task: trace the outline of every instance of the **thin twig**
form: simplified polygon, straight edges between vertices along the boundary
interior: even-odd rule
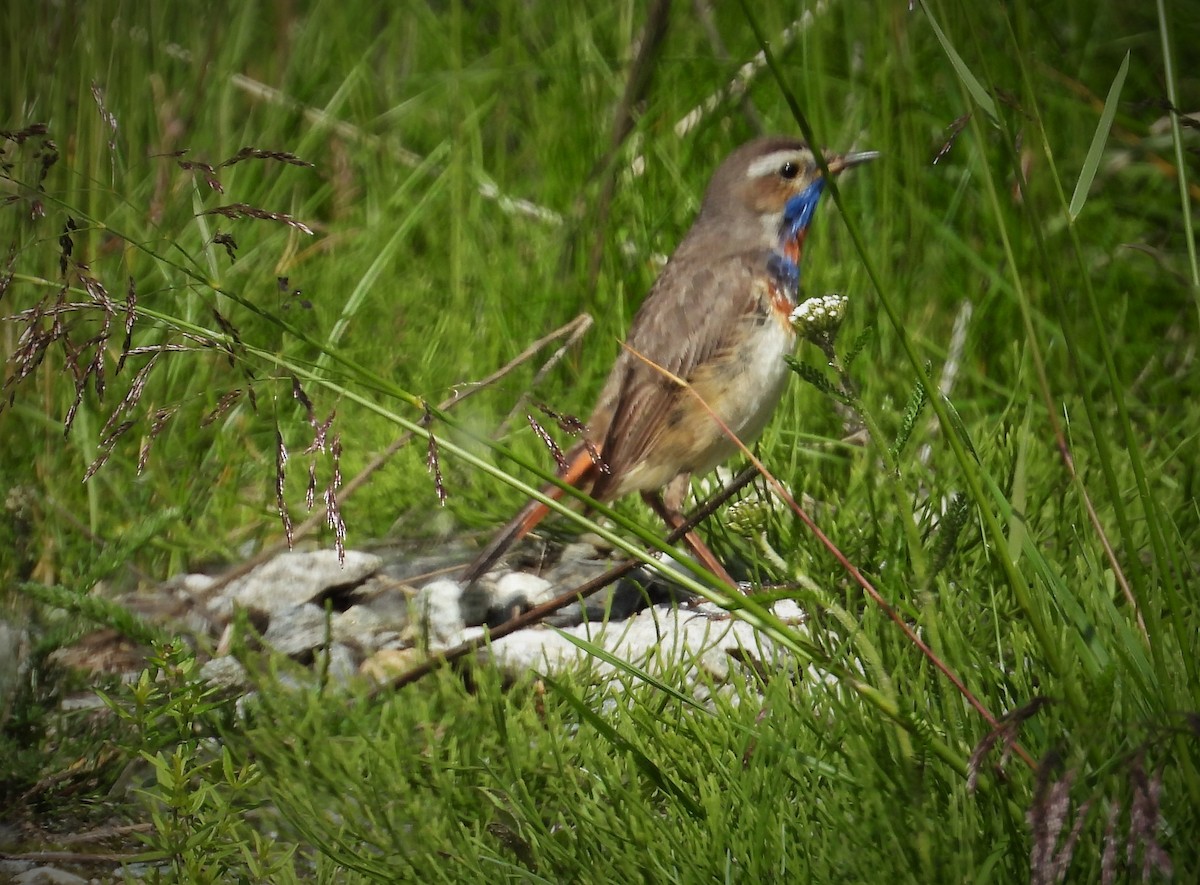
[[[85,774],[93,773],[110,764],[118,758],[120,752],[111,748],[100,753],[96,759],[79,758],[73,762],[66,768],[49,774],[27,789],[20,797],[22,802],[27,802],[35,797],[40,796],[55,786]]]
[[[76,834],[57,836],[55,840],[63,845],[70,845],[102,841],[136,833],[149,832],[154,829],[154,824],[146,822],[142,823],[101,827]]]

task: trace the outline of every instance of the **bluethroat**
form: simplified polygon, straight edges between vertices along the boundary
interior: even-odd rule
[[[799,139],[778,136],[756,139],[736,149],[716,170],[694,223],[669,260],[635,316],[624,347],[618,354],[581,441],[568,452],[560,479],[605,503],[637,491],[672,529],[683,521],[681,509],[691,475],[706,473],[739,451],[725,428],[747,445],[760,434],[781,398],[789,373],[785,360],[797,343],[789,317],[798,301],[802,248],[825,182],[812,150]],[[467,568],[461,579],[467,584],[486,572],[512,544],[530,532],[550,511],[544,504],[532,500],[502,529]],[[693,532],[684,537],[705,567],[732,585],[724,567]],[[824,152],[830,175],[877,157],[875,152],[837,154]],[[564,491],[550,484],[542,491],[556,500]],[[690,392],[675,379],[686,380]]]

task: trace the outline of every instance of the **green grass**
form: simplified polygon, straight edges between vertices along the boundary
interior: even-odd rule
[[[1,314],[97,299],[96,280],[116,305],[103,344],[104,398],[89,377],[68,435],[64,423],[105,321],[97,307],[62,315],[79,356],[55,342],[34,371],[4,390],[0,479],[5,617],[32,622],[43,644],[0,738],[11,747],[28,741],[50,705],[44,652],[71,637],[56,608],[122,628],[120,615],[70,597],[239,557],[281,536],[276,497],[277,432],[291,455],[283,498],[298,523],[310,462],[322,489],[335,470],[332,452],[303,454],[314,434],[292,378],[341,442],[340,471],[348,479],[425,412],[585,311],[596,319],[585,339],[532,385],[549,350],[433,421],[448,500],[441,510],[419,439],[340,506],[351,546],[388,533],[436,538],[495,526],[519,504],[520,493],[456,453],[456,446],[528,483],[538,477],[482,443],[524,393],[560,412],[585,415],[662,255],[679,242],[718,159],[756,130],[794,132],[789,93],[820,144],[882,151],[883,159],[841,180],[805,249],[805,289],[849,296],[837,372],[808,344],[797,355],[831,384],[854,383],[850,418],[878,431],[867,446],[841,444],[848,418],[819,387],[796,380],[757,451],[878,594],[997,719],[1045,698],[1012,732],[1038,769],[997,748],[972,759],[992,728],[797,518],[774,512],[765,539],[786,561],[782,570],[717,518],[706,530],[720,554],[746,557],[765,581],[795,581],[812,621],[807,638],[745,611],[794,648],[806,678],[777,677],[699,711],[651,683],[614,702],[583,673],[553,685],[503,688],[481,672],[474,693],[443,673],[380,702],[264,690],[271,716],[223,729],[228,766],[197,742],[122,745],[189,764],[208,791],[182,819],[251,846],[255,822],[230,809],[278,806],[280,839],[254,849],[293,873],[326,880],[470,880],[1005,881],[1047,874],[1047,827],[1026,816],[1085,807],[1068,879],[1096,881],[1112,841],[1162,845],[1180,882],[1200,871],[1193,838],[1200,799],[1196,598],[1198,389],[1194,360],[1200,293],[1194,246],[1197,134],[1162,108],[1195,109],[1200,90],[1185,53],[1200,37],[1187,5],[1123,9],[1067,0],[1030,7],[825,3],[789,44],[786,6],[751,9],[779,64],[752,80],[746,108],[727,101],[681,136],[674,123],[727,84],[760,47],[739,4],[712,4],[722,55],[689,5],[675,5],[629,140],[614,153],[612,204],[599,216],[613,121],[646,12],[641,4],[406,4],[394,13],[352,1],[194,8],[109,2],[9,9],[0,128],[12,134],[43,122],[48,132],[4,141],[0,218]],[[150,355],[133,353],[118,374],[128,290],[137,298],[133,346],[186,345],[160,355],[107,460],[85,483],[112,415]],[[520,462],[547,471],[552,461],[519,413],[499,442]],[[0,766],[1,793],[15,798],[65,759],[48,742],[44,772]],[[303,159],[254,158],[216,169],[224,194],[176,160],[218,164],[247,146]],[[162,824],[155,829],[185,879],[204,844]],[[235,202],[297,219],[315,234],[277,220],[200,213]],[[0,347],[13,378],[24,320],[4,319]],[[164,775],[154,800],[178,811],[188,791]],[[914,420],[904,411],[928,365],[931,400]],[[262,870],[219,852],[203,875]],[[1101,154],[1089,153],[1102,119],[1112,123]],[[512,212],[491,190],[546,211]],[[60,272],[65,231],[79,267]],[[622,504],[621,515],[652,525],[639,506]],[[236,239],[235,262],[214,234]]]

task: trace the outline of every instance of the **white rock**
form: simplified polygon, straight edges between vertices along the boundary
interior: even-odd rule
[[[420,588],[414,600],[414,607],[421,630],[430,647],[447,647],[455,644],[466,626],[460,604],[463,589],[459,584],[449,579],[439,579]]]
[[[489,631],[485,626],[468,626],[461,631],[455,638],[455,644],[470,642],[480,639]]]
[[[198,573],[189,573],[183,575],[177,579],[177,588],[190,594],[195,595],[203,595],[218,579],[210,575]]]
[[[481,655],[507,671],[517,673],[529,670],[551,674],[588,659],[588,653],[572,643],[565,634],[588,640],[615,656],[655,675],[679,663],[687,664],[696,676],[702,671],[709,678],[721,682],[730,678],[737,663],[730,651],[764,662],[768,668],[791,664],[791,654],[754,630],[751,625],[726,615],[718,607],[701,605],[699,611],[660,607],[648,608],[631,619],[605,624],[591,622],[560,631],[530,628],[496,640]],[[617,667],[596,659],[594,665],[596,673],[616,675]]]
[[[505,609],[515,607],[533,607],[548,601],[557,595],[552,584],[542,577],[528,573],[516,571],[504,574],[496,583],[495,597],[497,604]]]
[[[807,612],[793,599],[779,599],[772,608],[772,613],[780,620],[786,624],[801,624],[807,621]]]

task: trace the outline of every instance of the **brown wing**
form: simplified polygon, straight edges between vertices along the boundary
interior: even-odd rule
[[[744,319],[762,308],[754,284],[764,265],[766,255],[758,252],[729,255],[713,261],[712,256],[675,256],[661,274],[635,318],[626,341],[607,382],[593,420],[593,427],[608,426],[601,449],[608,472],[598,476],[591,493],[601,500],[619,481],[621,476],[653,449],[665,426],[664,420],[681,397],[692,395],[629,350],[634,351],[678,377],[690,381],[697,370],[727,355],[739,331],[745,332]]]

